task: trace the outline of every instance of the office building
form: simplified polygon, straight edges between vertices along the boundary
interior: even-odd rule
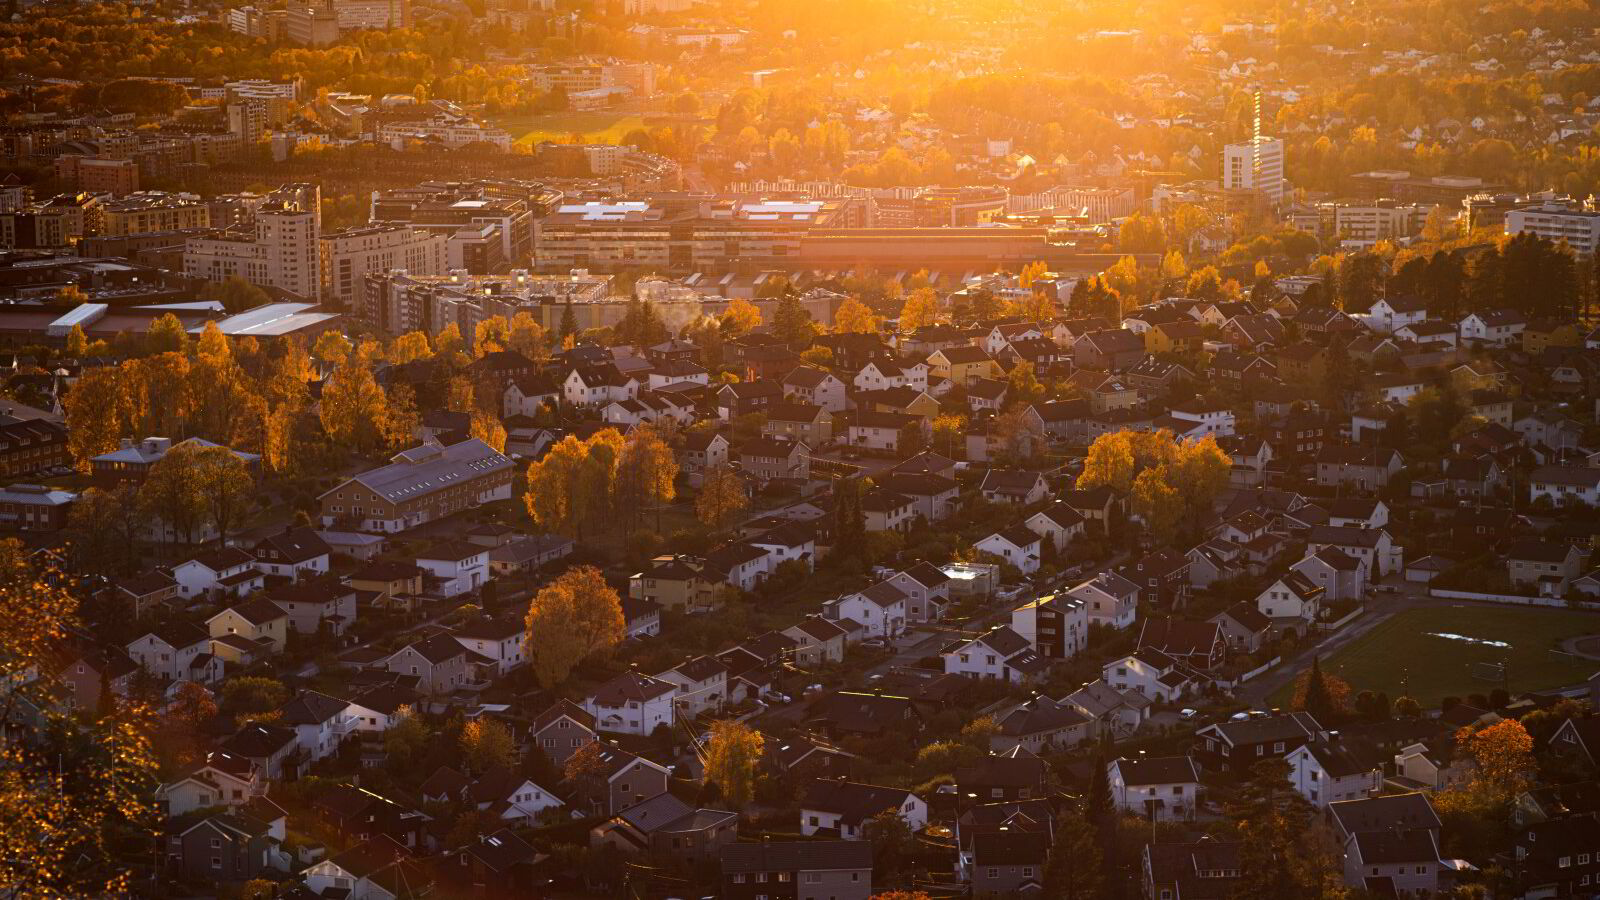
[[[369,219],[373,222],[408,224],[445,234],[450,240],[449,267],[477,274],[501,273],[509,267],[526,265],[532,255],[535,216],[552,206],[559,194],[540,185],[509,181],[484,181],[476,182],[427,182],[413,187],[373,193]]]
[[[101,205],[101,234],[113,237],[190,229],[205,228],[210,222],[208,204],[196,195],[183,193],[176,194],[156,191],[134,193],[122,198],[109,201]]]
[[[1281,203],[1286,193],[1284,144],[1281,139],[1262,137],[1248,142],[1225,145],[1221,186],[1226,190],[1239,191],[1259,191],[1274,204]]]
[[[569,96],[579,93],[609,89],[624,89],[636,97],[649,97],[655,93],[655,68],[651,63],[626,63],[614,61],[602,63],[557,64],[530,67],[529,76],[533,86],[542,92],[549,92],[559,88]]]
[[[479,322],[498,315],[508,321],[519,312],[530,312],[547,330],[558,327],[563,312],[570,303],[582,329],[599,324],[591,308],[610,296],[610,278],[577,271],[563,275],[536,275],[520,269],[507,275],[473,275],[456,270],[445,275],[427,275],[397,270],[367,275],[362,317],[379,332],[393,336],[420,329],[431,335],[455,324],[463,335],[472,336]],[[615,319],[604,324],[615,324],[625,312],[625,303],[618,302]]]

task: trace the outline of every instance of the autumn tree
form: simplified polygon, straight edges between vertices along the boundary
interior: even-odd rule
[[[288,689],[280,682],[269,677],[235,675],[228,678],[222,686],[223,709],[233,714],[265,712],[283,705],[288,699]]]
[[[73,570],[111,576],[129,574],[138,562],[135,546],[145,519],[138,503],[137,490],[129,485],[109,490],[91,486],[81,494],[70,509],[66,530],[68,560]]]
[[[85,371],[67,393],[63,401],[67,431],[68,450],[78,471],[86,474],[91,470],[90,458],[116,450],[129,416],[127,401],[119,370],[107,368],[93,368]]]
[[[604,653],[619,644],[625,635],[625,622],[618,593],[606,583],[600,571],[592,566],[580,566],[567,571],[539,591],[532,599],[526,621],[526,644],[534,672],[542,687],[549,689],[561,684],[576,665],[592,655]]]
[[[1350,691],[1348,683],[1323,671],[1320,666],[1320,659],[1314,656],[1312,667],[1296,679],[1292,706],[1310,713],[1320,723],[1327,725],[1337,724],[1347,710]]]
[[[714,531],[720,531],[732,522],[748,505],[744,482],[732,468],[724,465],[715,467],[705,473],[699,495],[696,499],[696,513],[699,520]]]
[[[174,313],[167,313],[152,321],[146,336],[147,347],[151,353],[173,352],[183,354],[187,352],[189,344],[188,331]]]
[[[675,481],[679,468],[674,454],[656,426],[646,425],[634,429],[625,440],[616,470],[616,488],[613,494],[618,514],[630,530],[637,528],[647,508],[655,506],[659,523],[661,508],[676,496]]]
[[[930,287],[922,287],[913,290],[906,295],[906,299],[899,316],[899,330],[909,333],[923,327],[934,324],[939,320],[940,312],[937,293]]]
[[[67,356],[73,358],[81,358],[87,355],[89,342],[81,324],[74,323],[68,333],[64,349]]]
[[[510,729],[496,719],[479,716],[468,721],[461,731],[460,746],[463,757],[470,771],[479,774],[495,768],[511,769],[517,762],[516,747]]]
[[[763,324],[760,310],[754,303],[742,298],[733,298],[720,319],[722,331],[729,336],[740,336],[748,333]]]
[[[817,333],[818,327],[796,293],[789,291],[780,296],[773,318],[772,334],[788,346],[799,346],[809,343]]]
[[[157,728],[152,712],[135,701],[109,694],[100,715],[63,709],[58,699],[72,689],[60,677],[59,654],[81,627],[76,597],[68,579],[59,571],[37,567],[25,557],[11,555],[0,575],[0,656],[9,672],[31,672],[33,677],[0,679],[0,769],[0,883],[6,896],[51,898],[129,895],[134,865],[148,861],[148,849],[157,836],[153,799],[157,786],[157,764],[150,738]]]
[[[160,720],[163,739],[159,749],[167,758],[167,771],[175,771],[196,761],[200,755],[205,742],[204,730],[218,714],[218,707],[211,693],[205,686],[193,681],[179,682],[172,702],[162,713]]]
[[[834,313],[834,332],[843,334],[848,333],[874,334],[879,332],[881,321],[871,308],[856,297],[852,296],[846,298]]]
[[[1319,898],[1334,896],[1342,881],[1331,851],[1331,843],[1309,804],[1289,783],[1289,764],[1281,759],[1267,759],[1253,765],[1251,778],[1225,810],[1241,844],[1239,854],[1240,880],[1229,896],[1245,900],[1277,900],[1284,897]]]
[[[247,466],[234,451],[222,446],[201,446],[192,455],[188,470],[196,488],[202,496],[208,524],[217,531],[219,545],[225,545],[230,531],[246,514],[255,498],[255,481]]]
[[[426,333],[421,331],[412,331],[398,336],[390,343],[386,356],[390,364],[401,365],[431,358],[433,354],[433,349]]]
[[[469,433],[471,437],[479,439],[497,451],[504,454],[508,435],[507,431],[499,417],[479,407],[474,407],[469,414]]]
[[[547,335],[544,328],[532,314],[524,310],[514,314],[510,321],[510,331],[507,341],[508,349],[516,352],[531,360],[539,361],[549,357]]]
[[[754,799],[754,789],[765,740],[761,733],[736,720],[718,720],[712,724],[709,741],[705,749],[703,782],[717,785],[725,802],[735,811],[744,810]]]
[[[139,502],[145,513],[164,524],[164,533],[187,544],[194,544],[196,533],[203,533],[208,523],[209,505],[199,480],[201,444],[182,443],[173,447],[149,468],[147,475],[139,490]]]
[[[339,332],[330,330],[319,335],[310,353],[314,358],[328,366],[337,368],[344,364],[354,348],[349,339]]]
[[[617,467],[624,443],[619,431],[609,428],[600,431],[583,441],[570,434],[550,448],[542,459],[530,465],[527,475],[528,490],[523,497],[531,519],[548,530],[581,539],[588,529],[601,523],[610,515]]]
[[[490,316],[480,321],[475,327],[472,346],[474,356],[478,358],[507,349],[510,336],[510,324],[503,316]]]
[[[387,397],[377,383],[369,366],[353,355],[346,353],[343,363],[330,377],[323,390],[319,410],[320,419],[329,439],[336,444],[360,455],[370,454],[385,444],[385,426]]]
[[[1169,483],[1167,466],[1160,465],[1143,470],[1134,480],[1131,491],[1130,502],[1132,512],[1141,519],[1155,540],[1163,547],[1175,540],[1178,524],[1183,514],[1183,502],[1178,490]]]

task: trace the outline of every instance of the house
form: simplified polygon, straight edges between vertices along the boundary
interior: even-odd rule
[[[1534,539],[1525,539],[1512,542],[1503,552],[1507,563],[1508,577],[1514,588],[1521,589],[1536,587],[1540,596],[1560,597],[1565,595],[1572,582],[1581,575],[1585,554],[1576,547],[1570,544]]]
[[[877,484],[887,492],[905,498],[912,502],[914,515],[922,517],[930,523],[941,522],[958,511],[959,506],[960,484],[946,476],[932,473],[893,471],[877,478]]]
[[[432,880],[423,868],[412,860],[410,850],[384,834],[364,840],[344,852],[313,864],[301,874],[307,887],[314,895],[327,896],[329,891],[344,891],[345,900],[395,900],[399,898],[426,896],[425,892],[431,891]]]
[[[630,577],[629,584],[629,597],[638,600],[649,600],[669,609],[696,611],[715,608],[731,587],[705,570],[705,560],[684,555],[668,555],[654,558],[647,569]]]
[[[1201,765],[1208,768],[1225,769],[1240,774],[1248,773],[1254,764],[1264,758],[1283,758],[1299,747],[1322,736],[1324,729],[1308,712],[1292,712],[1215,723],[1202,727],[1195,734],[1202,743],[1199,747]]]
[[[675,696],[678,689],[676,684],[634,672],[625,672],[602,685],[583,701],[582,708],[593,717],[598,731],[648,736],[661,726],[671,728],[676,720]]]
[[[748,541],[751,546],[766,553],[768,562],[773,570],[787,562],[798,562],[808,572],[814,568],[817,552],[817,526],[806,522],[792,521],[769,530],[762,532]]]
[[[897,360],[887,357],[880,357],[866,362],[852,380],[852,384],[857,390],[869,391],[900,387],[909,387],[921,391],[927,391],[929,370],[926,363]]]
[[[290,867],[289,858],[278,849],[280,838],[273,836],[272,824],[242,812],[212,814],[194,821],[184,820],[168,830],[164,840],[166,858],[172,862],[181,877],[216,884],[240,883],[267,876],[287,873]]]
[[[1145,356],[1146,351],[1144,339],[1136,332],[1120,329],[1109,329],[1088,332],[1078,337],[1072,344],[1073,362],[1077,368],[1114,372],[1120,372],[1133,367]]]
[[[467,784],[461,798],[467,808],[482,810],[507,823],[525,827],[535,825],[545,811],[564,808],[565,803],[546,788],[506,767],[496,766],[489,769]]]
[[[834,434],[834,418],[832,412],[815,404],[790,402],[771,405],[767,410],[762,432],[769,437],[785,439],[802,443],[809,447],[820,447],[830,442]]]
[[[1298,571],[1290,571],[1281,576],[1261,592],[1256,599],[1256,605],[1261,614],[1269,618],[1278,629],[1303,632],[1319,620],[1326,590]]]
[[[1019,830],[980,831],[972,836],[970,872],[970,880],[973,896],[1034,896],[1043,890],[1043,876],[1051,845],[1050,836],[1044,832]]]
[[[1390,478],[1402,469],[1403,461],[1398,452],[1382,448],[1328,445],[1322,447],[1316,455],[1317,483],[1323,487],[1344,486],[1363,491],[1375,491],[1388,485]]]
[[[1381,528],[1356,528],[1321,525],[1313,525],[1307,533],[1307,553],[1314,553],[1331,546],[1364,563],[1369,581],[1374,581],[1401,571],[1403,567],[1403,548],[1395,545],[1387,531]]]
[[[1122,569],[1120,574],[1138,585],[1141,600],[1147,607],[1174,609],[1182,606],[1188,594],[1190,561],[1186,556],[1163,550],[1147,554]]]
[[[276,722],[295,731],[299,750],[313,763],[336,753],[344,739],[352,729],[349,701],[311,690],[305,690],[280,707]]]
[[[118,605],[126,605],[133,619],[142,619],[160,608],[168,606],[181,595],[180,586],[169,574],[158,569],[152,569],[137,575],[115,579],[113,588]]]
[[[1091,624],[1100,624],[1121,630],[1130,627],[1135,621],[1137,610],[1138,586],[1124,577],[1112,572],[1102,572],[1085,581],[1068,591],[1069,595],[1086,603]]]
[[[1109,486],[1102,485],[1094,488],[1073,490],[1063,493],[1059,500],[1084,517],[1087,527],[1102,535],[1108,533],[1112,519],[1122,513],[1122,502],[1114,489]]]
[[[206,629],[185,620],[174,620],[142,635],[126,645],[127,656],[148,674],[163,682],[190,681],[209,683],[220,680],[222,672],[222,661],[211,653],[212,636]]]
[[[782,480],[804,481],[810,477],[811,449],[806,443],[788,438],[774,437],[763,437],[745,442],[739,449],[739,466],[743,471],[763,481]]]
[[[1009,382],[993,379],[981,379],[974,382],[967,390],[967,406],[974,414],[999,414],[1004,408],[1009,391]]]
[[[1023,524],[1043,540],[1048,540],[1057,552],[1064,550],[1075,540],[1084,535],[1087,520],[1063,501],[1058,501],[1028,517]]]
[[[717,547],[705,556],[705,572],[738,590],[747,592],[756,589],[771,573],[776,564],[768,551],[749,542],[731,542]]]
[[[505,896],[528,895],[534,892],[540,883],[537,867],[549,857],[538,852],[509,829],[502,829],[490,834],[482,834],[457,847],[445,847],[433,869],[445,896],[473,893],[483,896]]]
[[[489,579],[489,548],[459,540],[448,540],[432,545],[416,557],[416,564],[427,573],[429,584],[435,587],[439,595],[449,598],[476,591]]]
[[[1088,608],[1085,602],[1065,594],[1049,594],[1029,601],[1012,610],[1011,630],[1023,637],[1038,654],[1046,659],[1070,659],[1082,651],[1087,643],[1088,625]]]
[[[969,800],[975,799],[979,802],[1017,802],[1049,796],[1050,767],[1042,758],[1025,748],[1015,747],[1001,753],[989,753],[970,765],[959,769],[954,773],[957,794]]]
[[[429,695],[445,694],[479,683],[479,677],[487,678],[495,665],[492,660],[470,651],[449,634],[442,633],[410,643],[385,659],[385,668],[390,672],[419,678],[418,690]]]
[[[1537,503],[1542,499],[1556,507],[1572,506],[1581,503],[1592,507],[1600,506],[1600,467],[1585,467],[1549,465],[1536,468],[1528,477],[1530,502]]]
[[[909,697],[878,692],[835,691],[814,702],[806,721],[815,723],[831,736],[838,738],[847,735],[873,737],[889,733],[915,734],[921,731],[923,724],[922,715]]]
[[[672,705],[684,714],[694,717],[720,710],[729,698],[729,678],[727,669],[716,657],[701,655],[656,675],[655,680],[674,686],[675,690],[671,697]]]
[[[988,502],[1026,506],[1042,501],[1049,493],[1048,484],[1041,473],[1028,471],[997,469],[991,469],[985,473],[979,488],[980,493]]]
[[[1600,817],[1592,811],[1529,824],[1516,830],[1515,845],[1511,854],[1520,875],[1519,886],[1525,897],[1580,897],[1592,894],[1594,885],[1600,882],[1600,856],[1593,851],[1600,838]]]
[[[728,464],[731,444],[721,433],[692,431],[684,433],[675,452],[681,473],[685,475],[692,485],[698,486],[705,473]]]
[[[161,784],[155,794],[157,808],[168,818],[183,816],[195,810],[217,806],[238,807],[265,793],[265,782],[259,769],[249,760],[220,751],[212,751],[185,769],[172,781]]]
[[[1218,625],[1221,634],[1229,649],[1235,653],[1254,654],[1261,651],[1269,636],[1271,629],[1271,620],[1258,609],[1256,605],[1247,601],[1239,601],[1209,620]]]
[[[1175,702],[1199,690],[1202,686],[1201,680],[1190,670],[1171,657],[1155,649],[1140,649],[1131,654],[1107,662],[1102,669],[1102,677],[1111,688],[1120,692],[1130,692],[1147,697],[1156,702]]]
[[[547,408],[554,407],[558,400],[566,394],[564,388],[547,375],[534,374],[514,377],[507,380],[502,396],[502,417],[523,416],[534,417]]]
[[[1144,897],[1162,900],[1176,900],[1180,898],[1222,898],[1230,896],[1242,878],[1241,843],[1203,837],[1196,842],[1147,842],[1142,850],[1141,866]]]
[[[909,595],[889,580],[883,580],[861,591],[845,595],[824,608],[824,616],[837,623],[848,619],[860,624],[864,638],[894,638],[904,630],[909,613]]]
[[[1170,406],[1169,415],[1182,422],[1195,423],[1188,430],[1191,436],[1197,439],[1209,436],[1219,439],[1233,436],[1235,427],[1235,416],[1231,407],[1225,403],[1205,401],[1197,396]]]
[[[1363,562],[1346,554],[1335,547],[1326,547],[1309,554],[1291,566],[1291,571],[1299,573],[1324,590],[1323,602],[1359,601],[1364,595],[1366,590],[1366,568]]]
[[[1325,739],[1313,740],[1296,748],[1285,758],[1290,767],[1290,780],[1295,789],[1314,807],[1324,810],[1330,803],[1377,796],[1384,786],[1384,758],[1376,746],[1331,731]]]
[[[331,549],[325,540],[313,529],[286,527],[282,532],[263,538],[255,544],[251,551],[256,561],[256,567],[265,574],[298,580],[303,577],[316,577],[328,573]]]
[[[1164,616],[1153,616],[1145,619],[1141,627],[1137,648],[1158,651],[1185,667],[1201,672],[1211,672],[1221,666],[1226,653],[1226,642],[1217,623],[1209,621],[1203,622]]]
[[[1014,566],[1024,575],[1030,575],[1039,570],[1041,554],[1041,537],[1024,525],[1018,524],[994,533],[976,542],[975,547],[980,553],[990,554],[1006,564]]]
[[[1386,295],[1375,300],[1365,314],[1361,316],[1368,328],[1380,333],[1391,334],[1403,327],[1419,324],[1427,320],[1427,310],[1424,298],[1414,295],[1402,295],[1392,296]]]
[[[638,756],[609,743],[601,743],[595,758],[592,774],[585,776],[594,779],[601,793],[596,807],[606,814],[612,815],[666,792],[670,778],[670,770],[652,761]]]
[[[886,579],[907,596],[907,618],[909,622],[927,622],[936,621],[943,617],[944,607],[950,602],[952,578],[942,570],[925,561],[919,561]]]
[[[836,624],[816,615],[811,615],[804,618],[798,623],[783,630],[783,634],[795,640],[794,661],[802,666],[815,666],[830,663],[837,663],[843,660],[846,641],[846,631]]]
[[[324,631],[333,636],[340,636],[354,624],[357,613],[357,590],[334,576],[320,576],[312,580],[301,581],[275,587],[263,595],[288,615],[290,628],[298,634],[316,635]]]
[[[1508,309],[1469,313],[1460,321],[1459,330],[1460,339],[1464,342],[1469,341],[1495,347],[1507,347],[1516,342],[1520,342],[1520,336],[1527,324],[1525,315],[1517,311]]]
[[[224,609],[205,621],[210,634],[216,641],[213,651],[230,662],[238,662],[237,656],[230,659],[227,636],[235,636],[270,654],[281,652],[287,644],[288,616],[282,609],[268,600],[257,597]]]
[[[295,728],[276,723],[251,722],[240,727],[238,731],[221,743],[221,749],[232,755],[249,760],[270,780],[297,775],[306,759],[299,749],[299,735]]]
[[[553,534],[536,534],[532,535],[518,535],[503,543],[489,548],[489,566],[493,577],[526,574],[533,572],[551,563],[571,555],[576,545],[573,539]]]
[[[1043,696],[1036,696],[996,718],[997,732],[990,737],[990,749],[995,752],[1008,752],[1020,747],[1036,754],[1055,749],[1066,749],[1078,746],[1094,736],[1095,721],[1072,704],[1063,701],[1059,702]]]
[[[886,811],[897,813],[914,833],[928,824],[927,802],[909,790],[851,782],[841,779],[815,779],[805,785],[799,802],[801,834],[808,837],[820,834],[838,836],[847,840],[864,840],[866,824],[873,818]]]
[[[561,380],[562,394],[567,404],[576,407],[599,407],[616,400],[630,400],[636,397],[639,387],[639,382],[621,372],[613,363],[594,365],[579,365],[572,368]]]
[[[556,702],[535,718],[529,729],[530,740],[558,767],[564,766],[567,760],[582,747],[599,739],[594,717],[588,712],[570,701],[562,699]]]
[[[1075,444],[1087,444],[1086,421],[1093,410],[1088,399],[1075,398],[1068,400],[1037,402],[1030,405],[1024,413],[1025,430],[1033,434],[1038,434]]]
[[[147,437],[141,440],[122,438],[118,449],[90,459],[92,479],[96,485],[109,490],[124,484],[142,485],[153,467],[179,446],[189,445],[199,448],[213,448],[223,446],[194,436],[177,442],[165,437]],[[41,435],[31,433],[25,436],[35,439],[20,441],[44,458],[52,438],[59,436],[64,444],[65,430],[47,421],[31,420],[12,424],[34,431],[43,431],[43,441],[37,440]],[[259,455],[229,449],[243,463],[253,476],[259,474],[260,460]],[[23,436],[12,432],[9,437],[14,441]],[[44,467],[59,464],[50,461]],[[32,467],[23,471],[32,472]],[[24,474],[20,471],[10,474]]]
[[[928,374],[932,377],[943,378],[958,386],[969,387],[982,379],[992,379],[999,373],[997,364],[984,348],[970,345],[960,345],[935,350],[927,356]]]
[[[918,516],[919,504],[914,498],[875,486],[862,496],[860,503],[866,531],[890,531],[907,532],[911,530]]]
[[[624,854],[647,853],[658,856],[669,855],[691,862],[717,858],[722,848],[733,843],[737,836],[739,814],[723,810],[695,809],[671,793],[663,793],[622,811],[590,830],[590,847],[615,846]]]
[[[264,582],[263,574],[257,569],[254,556],[245,551],[231,546],[208,551],[173,566],[172,575],[179,585],[179,595],[186,598],[199,597],[231,597],[242,598],[262,589]]]
[[[997,626],[978,637],[956,643],[942,653],[945,673],[981,679],[995,679],[1018,684],[1043,675],[1048,668],[1049,661],[1034,650],[1029,641],[1007,626]]]
[[[495,675],[503,676],[523,666],[527,662],[526,651],[527,638],[524,623],[513,619],[482,616],[471,620],[454,629],[453,636],[462,647],[494,662]]]
[[[141,667],[127,654],[114,648],[72,647],[57,655],[58,672],[68,692],[64,700],[71,707],[82,710],[99,710],[104,690],[108,689],[116,698],[129,696],[134,677]]]
[[[794,368],[784,375],[781,384],[784,395],[797,402],[814,405],[830,413],[837,413],[847,408],[847,389],[845,384],[828,371],[810,365],[802,365]]]
[[[1113,801],[1117,808],[1150,821],[1193,821],[1199,803],[1201,790],[1199,769],[1189,756],[1141,757],[1135,759],[1119,758],[1107,763],[1107,777]]]
[[[1337,802],[1329,805],[1328,814],[1344,853],[1344,880],[1348,886],[1388,892],[1396,896],[1431,896],[1438,892],[1443,864],[1439,858],[1439,821],[1425,795],[1415,793]]]
[[[872,894],[873,855],[870,843],[857,840],[816,840],[812,841],[768,841],[733,843],[722,846],[719,851],[721,876],[719,896],[728,900],[757,900],[761,898],[793,897],[797,900],[867,900]]]
[[[868,410],[856,410],[850,415],[846,436],[847,444],[858,449],[893,454],[904,455],[919,449],[924,437],[925,419],[916,415]]]

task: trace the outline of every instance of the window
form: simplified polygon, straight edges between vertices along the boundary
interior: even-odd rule
[[[1571,856],[1561,856],[1558,861],[1558,867],[1563,868],[1568,868],[1571,864]]]
[[[818,872],[806,872],[804,875],[804,881],[809,884],[814,884],[822,882],[822,875]]]
[[[777,881],[781,883],[789,883],[792,879],[792,874],[788,872],[779,872],[777,875]]]
[[[211,857],[210,861],[211,863],[211,867],[215,869],[220,869],[222,866],[222,857]]]
[[[987,878],[994,879],[998,878],[998,867],[989,867],[987,870]]]
[[[745,881],[745,875],[741,873],[735,873],[732,877],[732,882],[736,884],[743,884]]]

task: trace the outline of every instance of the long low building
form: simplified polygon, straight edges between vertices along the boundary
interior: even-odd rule
[[[389,464],[348,479],[320,496],[322,525],[350,530],[389,533],[400,532],[463,510],[510,498],[514,471],[514,462],[479,439],[472,438],[445,447],[432,441],[396,454]]]

